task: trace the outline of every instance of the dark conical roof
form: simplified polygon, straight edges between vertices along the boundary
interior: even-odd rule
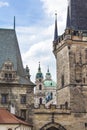
[[[67,24],[68,26],[67,27],[70,25],[71,28],[77,30],[87,30],[87,0],[69,0],[69,10],[68,8],[69,17],[67,17],[68,19],[67,18],[67,23],[69,23],[71,24]],[[70,22],[69,21],[70,19]]]
[[[17,39],[16,35],[15,30],[11,29],[0,29],[0,68],[2,68],[3,63],[9,59],[11,60],[12,63],[13,61],[14,68],[16,72],[17,70],[17,74],[23,76],[24,75],[24,71],[21,57],[19,48]]]
[[[25,72],[23,66],[22,60],[19,48],[17,39],[15,29],[0,29],[0,70],[2,70],[3,65],[7,60],[8,62],[8,59],[11,61],[14,67],[14,71],[16,71],[16,72],[19,77],[19,82],[17,83],[23,84],[27,84],[27,85],[31,84],[29,85],[34,85],[31,81],[26,79],[25,76]]]

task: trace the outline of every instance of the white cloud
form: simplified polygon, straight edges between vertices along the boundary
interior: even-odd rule
[[[43,7],[45,12],[50,15],[50,14],[54,14],[56,10],[58,13],[58,14],[62,13],[60,14],[64,13],[65,9],[66,9],[67,1],[68,0],[41,0],[39,1],[43,2]]]
[[[29,65],[29,67],[31,71],[30,70],[32,77],[33,81],[35,78],[35,76],[37,72],[38,66],[38,62],[40,61],[43,74],[45,75],[45,74],[47,70],[47,68],[48,64],[51,69],[52,73],[52,76],[54,72],[52,71],[52,67],[55,69],[55,62],[53,62],[54,60],[53,55],[51,49],[52,49],[51,46],[52,48],[51,44],[50,46],[51,42],[49,44],[49,40],[47,41],[42,42],[42,41],[39,43],[32,45],[26,53],[23,53],[22,58],[23,56],[24,62],[24,66]],[[52,65],[54,64],[54,68]],[[53,64],[51,63],[52,61],[53,63]],[[54,78],[55,80],[55,75]]]
[[[64,30],[66,25],[66,19],[67,5],[68,4],[67,0],[40,0],[43,4],[43,8],[45,13],[49,15],[48,16],[51,18],[49,19],[53,19],[55,12],[56,10],[57,12],[57,13],[58,17],[57,15],[58,19],[57,17],[58,20],[59,34],[63,33]]]
[[[49,21],[49,19],[51,24],[48,24],[48,26],[45,26],[43,22],[43,26],[37,25],[38,26],[24,27],[18,27],[17,29],[18,39],[19,41],[22,54],[24,66],[28,65],[30,69],[30,72],[32,76],[31,78],[34,82],[35,80],[35,76],[37,72],[38,67],[38,63],[40,60],[41,64],[42,71],[45,75],[47,68],[47,66],[49,66],[53,79],[56,80],[56,66],[55,59],[54,55],[52,51],[52,44],[54,33],[54,19],[53,17],[56,9],[58,13],[58,26],[59,34],[63,33],[65,28],[66,20],[66,7],[67,0],[41,0],[43,3],[43,7],[46,14],[48,14],[48,18],[47,16],[45,20],[44,19],[45,23]]]
[[[36,73],[37,73],[38,65],[39,60],[41,63],[42,70],[43,74],[44,72],[46,73],[47,68],[48,64],[52,72],[52,76],[54,72],[52,69],[52,68],[53,64],[55,67],[53,67],[53,68],[57,67],[55,66],[54,57],[52,51],[52,45],[53,25],[50,25],[48,28],[40,27],[38,31],[38,27],[18,27],[17,30],[18,40],[20,44],[20,48],[22,49],[21,52],[22,50],[22,55],[24,66],[28,65],[29,66],[32,77],[31,77],[33,81],[34,81]],[[57,76],[54,76],[54,80],[55,78]],[[26,48],[25,50],[24,52],[24,48]]]
[[[9,3],[7,2],[0,1],[0,7],[6,7],[4,6],[8,7],[9,5]]]

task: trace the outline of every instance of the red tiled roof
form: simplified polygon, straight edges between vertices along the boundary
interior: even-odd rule
[[[28,123],[19,119],[12,114],[7,110],[3,108],[0,108],[0,124],[21,124],[31,126],[33,126]]]

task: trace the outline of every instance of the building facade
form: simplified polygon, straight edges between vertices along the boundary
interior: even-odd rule
[[[25,120],[32,122],[32,117],[33,97],[31,96],[35,95],[33,93],[34,84],[31,82],[30,77],[28,66],[27,65],[25,69],[24,70],[21,57],[20,52],[16,35],[15,29],[0,29],[0,107],[3,107],[7,109],[14,114],[21,117]]]

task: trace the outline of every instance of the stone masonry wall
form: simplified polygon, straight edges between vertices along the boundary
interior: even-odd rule
[[[69,72],[70,74],[69,65],[69,54],[68,47],[66,46],[62,48],[61,49],[57,54],[57,77],[58,89],[61,88],[62,88],[67,85],[69,84],[70,80],[70,76]],[[62,77],[64,74],[64,86],[62,86]]]

